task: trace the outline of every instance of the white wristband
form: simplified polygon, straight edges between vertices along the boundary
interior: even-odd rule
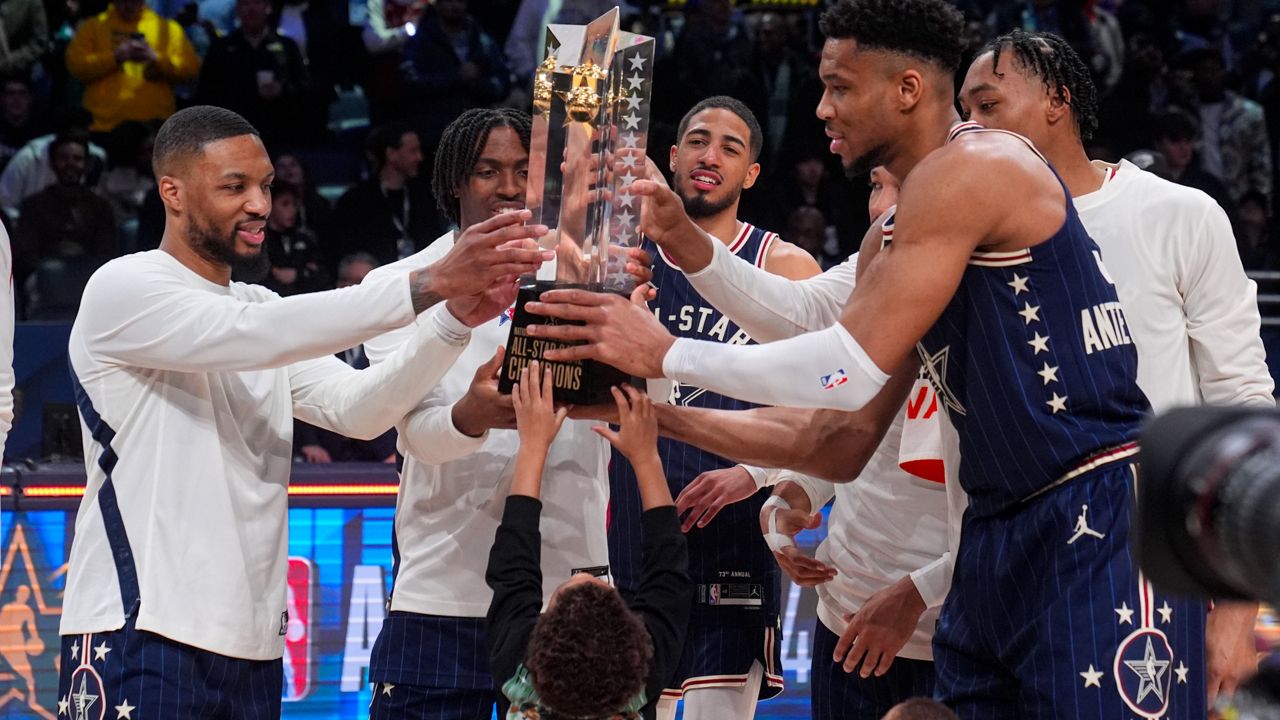
[[[780,553],[787,547],[791,547],[795,545],[794,539],[789,535],[778,532],[776,516],[779,509],[790,510],[791,506],[785,499],[777,495],[771,495],[764,503],[763,508],[773,508],[769,515],[767,526],[768,530],[763,536],[766,543],[773,552]]]

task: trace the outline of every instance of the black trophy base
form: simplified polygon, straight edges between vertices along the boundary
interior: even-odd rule
[[[589,405],[614,402],[609,388],[628,382],[635,383],[630,376],[611,366],[591,360],[564,362],[547,362],[543,354],[548,350],[582,344],[529,337],[527,327],[534,324],[567,324],[582,325],[580,321],[567,321],[528,313],[524,308],[528,302],[537,300],[541,293],[551,289],[584,288],[580,285],[570,285],[548,281],[538,281],[531,285],[522,286],[519,290],[499,383],[499,393],[510,394],[523,369],[534,359],[551,368],[554,387],[554,397],[557,402],[578,405]]]

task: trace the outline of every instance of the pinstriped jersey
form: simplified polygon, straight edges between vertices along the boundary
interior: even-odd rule
[[[763,491],[742,502],[728,505],[704,529],[693,528],[687,535],[691,576],[697,588],[697,610],[714,610],[719,617],[772,624],[778,613],[779,569],[759,531],[758,514],[768,493]],[[654,255],[653,280],[658,290],[653,312],[675,336],[737,344],[753,343],[749,336],[697,293],[677,266],[646,238],[644,248]],[[610,471],[611,508],[609,528],[610,562],[616,583],[625,592],[634,592],[641,566],[640,501],[633,470],[624,457],[614,451]],[[659,452],[673,497],[704,472],[733,466],[734,462],[683,443],[659,437]],[[755,405],[677,382],[672,388],[670,403],[687,406],[731,410],[749,409]],[[744,222],[729,249],[743,259],[762,267],[770,246],[777,236]]]
[[[1060,229],[1040,245],[1011,252],[973,252],[955,296],[918,345],[919,355],[959,435],[961,448],[960,480],[974,512],[982,516],[1001,511],[1071,475],[1135,453],[1139,427],[1150,406],[1137,385],[1137,355],[1125,317],[1098,248],[1086,232],[1064,185],[1066,217]],[[985,130],[969,122],[953,129],[952,138],[963,132]]]

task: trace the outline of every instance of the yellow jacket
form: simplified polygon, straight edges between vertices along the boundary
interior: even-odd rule
[[[68,70],[85,85],[84,105],[93,115],[92,131],[108,131],[126,120],[165,119],[176,110],[172,84],[193,80],[198,75],[200,61],[180,25],[145,7],[137,22],[127,22],[117,15],[113,2],[105,12],[84,21],[79,25],[67,48],[65,57]],[[117,62],[114,49],[134,32],[141,33],[157,55],[157,60],[149,63],[134,61]]]

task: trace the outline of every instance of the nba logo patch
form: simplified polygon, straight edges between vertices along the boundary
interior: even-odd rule
[[[314,572],[311,562],[304,558],[290,557],[288,561],[287,580],[287,608],[282,623],[283,634],[285,639],[283,701],[301,701],[309,695],[312,677],[311,647],[312,643],[312,596]]]
[[[820,382],[824,390],[830,390],[846,383],[848,379],[845,372],[842,368],[836,370],[834,373],[822,376]]]
[[[514,305],[504,311],[498,318],[498,322],[500,327],[513,319],[515,311]]]
[[[1126,705],[1141,718],[1156,720],[1167,713],[1174,674],[1174,661],[1173,652],[1164,633],[1157,629],[1147,627],[1137,630],[1121,642],[1115,656],[1113,671],[1118,690]]]

